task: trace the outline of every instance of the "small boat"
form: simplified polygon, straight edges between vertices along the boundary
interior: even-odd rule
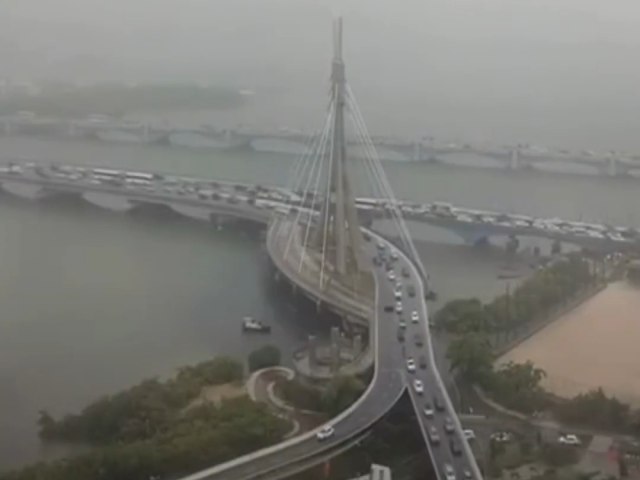
[[[248,316],[243,318],[242,328],[243,332],[251,332],[266,333],[270,333],[271,329],[270,325],[266,325],[261,322],[254,319],[253,317]]]

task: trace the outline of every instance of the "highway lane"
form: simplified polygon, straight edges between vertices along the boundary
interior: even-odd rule
[[[440,478],[444,477],[444,464],[452,465],[458,478],[464,478],[466,470],[474,478],[482,478],[470,448],[463,437],[462,428],[440,379],[431,342],[428,321],[428,314],[422,280],[416,267],[401,251],[396,250],[400,258],[391,264],[396,280],[392,281],[387,277],[387,282],[391,285],[398,281],[402,282],[402,304],[403,310],[401,314],[384,312],[387,316],[387,320],[398,327],[400,317],[406,324],[404,347],[403,351],[405,366],[404,374],[422,433],[430,453],[435,468]],[[430,427],[435,427],[441,441],[436,445],[430,441],[429,432]],[[421,380],[424,386],[424,393],[418,394],[412,385],[415,378]],[[461,455],[454,455],[450,448],[449,442],[453,438],[461,450]],[[406,362],[408,358],[413,358],[417,366],[414,373],[407,371]],[[428,401],[434,412],[432,418],[427,418],[422,411]],[[448,417],[454,425],[454,433],[447,433],[443,425]],[[417,294],[413,298],[407,294],[407,285],[413,285]],[[445,408],[442,412],[435,408],[435,396]],[[421,368],[419,360],[421,356],[426,357],[427,363],[426,368]],[[414,310],[420,318],[415,323],[410,319]],[[422,346],[416,345],[415,335],[420,335],[422,339]],[[410,274],[406,278],[401,275],[404,268]],[[395,305],[394,298],[386,305]],[[379,270],[384,271],[385,267],[380,265]]]

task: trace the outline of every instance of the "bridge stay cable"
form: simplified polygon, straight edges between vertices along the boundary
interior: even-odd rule
[[[325,193],[324,206],[325,217],[323,222],[322,222],[325,227],[322,233],[322,251],[321,258],[322,258],[320,270],[319,284],[322,291],[325,287],[325,268],[327,259],[326,254],[327,248],[329,227],[328,229],[329,210],[331,190],[331,181],[333,173],[333,167],[334,143],[335,139],[333,134],[331,138],[330,154]],[[332,101],[334,105],[336,105],[335,98],[336,100],[335,88],[332,88]],[[319,215],[323,215],[321,211]]]
[[[317,172],[315,176],[315,184],[313,194],[311,201],[311,212],[307,214],[307,219],[305,231],[298,271],[301,271],[306,259],[308,242],[309,240],[309,235],[315,215],[316,202],[317,198],[323,171],[325,170],[323,161],[325,157],[327,145],[331,142],[328,141],[328,131],[327,134],[321,142],[318,154],[318,159],[319,159]],[[333,115],[335,115],[335,111],[332,109],[329,114],[330,125],[331,124]]]
[[[333,108],[331,109],[326,120],[322,135],[320,136],[312,162],[310,171],[306,178],[305,186],[302,192],[302,196],[300,200],[300,208],[297,209],[295,220],[291,227],[283,255],[286,257],[290,249],[292,242],[296,235],[296,227],[299,223],[304,210],[304,205],[308,196],[310,186],[313,180],[313,173],[319,160],[319,152],[318,145],[325,141],[330,129]]]
[[[312,163],[314,154],[317,150],[317,146],[329,125],[332,105],[330,103],[325,121],[322,128],[316,135],[312,135],[308,140],[302,155],[293,163],[289,170],[289,178],[287,183],[290,192],[285,203],[285,209],[290,209],[296,200],[297,192],[302,191],[304,181],[307,177],[307,169]],[[277,233],[279,237],[283,232],[282,228],[286,227],[287,223],[277,221]]]

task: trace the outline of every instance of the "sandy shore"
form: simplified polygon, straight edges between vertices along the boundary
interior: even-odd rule
[[[530,360],[546,371],[548,376],[544,382],[545,388],[561,396],[568,397],[600,386],[609,394],[640,408],[640,290],[620,281],[613,284],[580,306],[551,324],[499,359],[498,364],[510,361],[521,362]]]

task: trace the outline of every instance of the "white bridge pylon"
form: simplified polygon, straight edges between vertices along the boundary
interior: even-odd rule
[[[416,251],[392,190],[351,88],[347,83],[342,55],[342,22],[339,18],[334,25],[334,57],[332,63],[331,82],[327,112],[322,129],[310,138],[305,154],[293,165],[288,187],[293,192],[286,208],[275,217],[273,227],[278,238],[284,238],[283,256],[287,259],[292,259],[300,274],[307,268],[323,290],[333,279],[349,284],[371,269],[370,259],[365,258],[362,246],[363,239],[355,202],[357,186],[359,195],[378,199],[377,211],[392,221],[394,237],[398,237],[405,252],[417,260]],[[359,148],[364,154],[357,157],[348,157],[345,128],[351,128],[350,135],[357,139]]]

